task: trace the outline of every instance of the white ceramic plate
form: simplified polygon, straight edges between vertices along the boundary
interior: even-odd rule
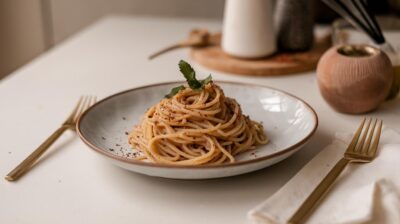
[[[136,172],[152,176],[179,179],[203,179],[224,177],[237,175],[261,169],[276,163],[290,156],[302,147],[310,138],[317,128],[318,120],[315,111],[306,103],[293,95],[271,88],[257,85],[226,82],[215,82],[222,87],[226,96],[234,98],[240,103],[244,114],[248,115],[254,120],[263,122],[266,133],[270,139],[270,143],[248,152],[238,155],[237,162],[231,164],[196,166],[177,166],[157,164],[134,160],[134,150],[129,147],[127,135],[149,107],[159,102],[170,89],[182,83],[180,82],[164,83],[141,87],[115,94],[100,101],[87,110],[78,121],[77,128],[80,138],[92,149],[118,166]]]

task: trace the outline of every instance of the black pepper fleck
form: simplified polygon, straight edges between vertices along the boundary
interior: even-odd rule
[[[125,132],[125,135],[129,135],[129,133],[127,132]]]
[[[104,140],[106,140],[106,138],[102,136],[101,138]]]
[[[109,148],[109,151],[114,151],[114,149],[113,148]]]
[[[126,117],[122,117],[122,120],[126,120]]]

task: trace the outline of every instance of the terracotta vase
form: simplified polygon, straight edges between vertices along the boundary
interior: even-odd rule
[[[365,113],[376,109],[385,99],[389,92],[393,79],[393,71],[391,63],[387,55],[378,49],[367,45],[343,45],[333,47],[326,52],[321,58],[317,67],[317,78],[320,91],[324,99],[336,110],[340,112],[354,114]]]

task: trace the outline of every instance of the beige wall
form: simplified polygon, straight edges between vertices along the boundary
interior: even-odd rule
[[[119,13],[164,16],[200,17],[209,18],[222,18],[224,0],[0,0],[0,78],[10,73],[22,65],[28,62],[54,44],[57,44],[103,16],[109,14],[115,14]]]
[[[222,18],[224,0],[50,0],[53,17],[54,31],[54,40],[57,43],[74,33],[78,30],[97,20],[99,18],[107,14],[114,13],[122,13],[147,15],[168,16],[194,17],[215,18]]]
[[[29,61],[45,50],[44,34],[43,30],[41,9],[40,4],[40,0],[2,0],[0,3],[0,78],[4,76],[17,68],[21,65]]]

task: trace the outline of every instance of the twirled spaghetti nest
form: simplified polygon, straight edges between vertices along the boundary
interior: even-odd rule
[[[220,164],[235,161],[235,155],[255,148],[255,146],[262,144],[266,144],[268,140],[260,123],[253,121],[247,116],[243,115],[240,105],[233,99],[225,96],[221,88],[212,82],[204,86],[201,90],[193,90],[187,87],[180,91],[174,96],[168,99],[164,99],[157,104],[149,108],[139,124],[135,126],[129,137],[129,142],[133,148],[138,150],[143,154],[136,159],[146,159],[156,163],[182,165]]]

